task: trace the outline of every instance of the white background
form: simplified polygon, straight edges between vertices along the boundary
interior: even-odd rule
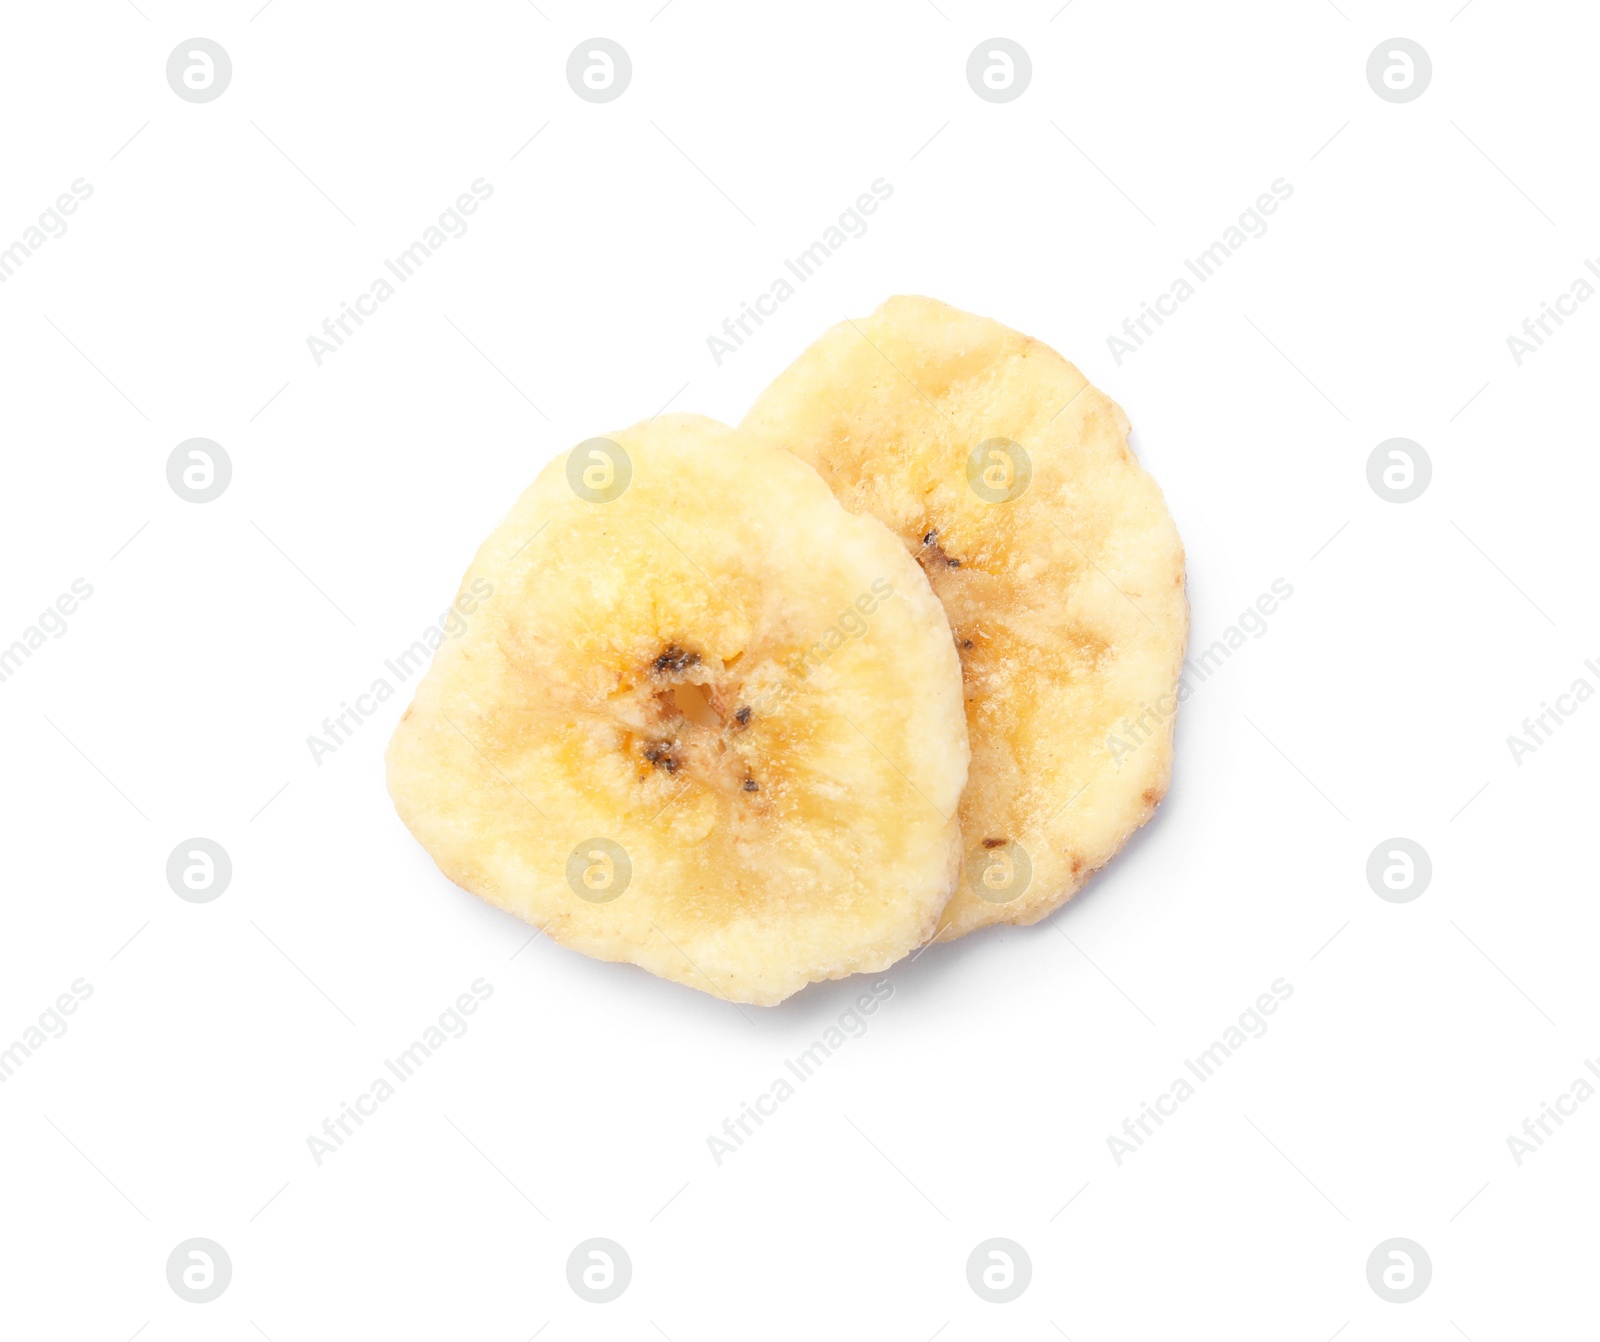
[[[1600,249],[1593,13],[1577,4],[1277,0],[1221,5],[898,0],[808,5],[487,0],[456,6],[89,0],[6,7],[0,58],[0,248],[81,176],[94,194],[0,289],[5,466],[0,643],[8,644],[79,577],[95,594],[0,689],[0,751],[8,865],[0,946],[0,1046],[82,977],[94,993],[0,1088],[0,1333],[23,1338],[524,1338],[985,1337],[1520,1338],[1591,1330],[1600,1103],[1587,1104],[1519,1167],[1505,1141],[1600,1053],[1592,826],[1596,701],[1518,766],[1505,739],[1600,656],[1593,578],[1595,303],[1517,367],[1505,341]],[[824,327],[898,292],[930,293],[1055,345],[1125,406],[1187,545],[1197,649],[1282,577],[1294,596],[1183,708],[1172,792],[1153,823],[1069,909],[1035,928],[988,931],[892,971],[893,999],[720,1168],[705,1143],[849,1005],[861,983],[815,986],[776,1010],[744,1009],[558,948],[446,882],[396,820],[380,758],[409,686],[319,768],[305,740],[439,615],[475,547],[549,456],[671,406],[730,419]],[[320,368],[305,341],[480,176],[494,193],[458,236]],[[894,193],[856,238],[720,368],[705,341],[880,176]],[[305,1142],[480,975],[494,994],[455,1039],[319,1168]],[[1280,177],[1293,197],[1143,348],[1117,365],[1105,340]],[[1294,995],[1197,1095],[1119,1167],[1106,1143],[1279,977]],[[634,1280],[615,1304],[589,1305],[566,1286],[567,1253],[592,1235],[626,1246]],[[964,79],[968,52],[999,33],[1032,54],[1032,86],[1009,105],[980,101]],[[569,51],[599,33],[631,53],[632,86],[609,105],[580,101],[563,75]],[[198,34],[232,54],[233,84],[211,104],[182,102],[164,80],[168,52]],[[221,843],[235,874],[215,903],[182,903],[165,882],[167,854],[192,835]],[[1421,99],[1393,106],[1366,84],[1368,52],[1396,34],[1422,43],[1435,70]],[[234,1278],[214,1304],[180,1301],[164,1275],[171,1248],[197,1235],[226,1247]],[[1416,503],[1385,503],[1366,483],[1368,453],[1394,435],[1423,444],[1435,474]],[[1424,845],[1435,874],[1414,903],[1381,902],[1364,877],[1369,852],[1392,835]],[[185,503],[166,484],[168,453],[195,435],[226,447],[234,479],[215,503]],[[1381,1301],[1365,1280],[1368,1253],[1395,1235],[1424,1245],[1434,1278],[1414,1304]],[[968,1289],[967,1254],[992,1235],[1026,1247],[1033,1283],[1001,1307]]]

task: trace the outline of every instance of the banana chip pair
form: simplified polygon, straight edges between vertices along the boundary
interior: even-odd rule
[[[388,749],[388,783],[402,819],[450,879],[588,955],[622,961],[735,1002],[775,1004],[810,982],[883,969],[933,938],[949,940],[991,923],[1033,923],[1067,900],[1150,815],[1168,785],[1177,684],[1188,626],[1182,547],[1157,487],[1130,454],[1124,413],[1051,349],[992,322],[923,298],[894,298],[870,318],[833,327],[765,391],[737,430],[700,417],[672,414],[579,446],[547,467],[482,547],[462,583],[493,585],[463,633],[442,645]]]

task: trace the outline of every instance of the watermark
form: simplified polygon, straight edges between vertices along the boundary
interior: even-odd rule
[[[1372,1250],[1366,1265],[1366,1277],[1374,1293],[1387,1302],[1399,1304],[1409,1303],[1422,1295],[1431,1281],[1431,1259],[1421,1245],[1409,1239],[1394,1238],[1381,1243]]]
[[[1506,1137],[1507,1149],[1516,1166],[1520,1168],[1526,1159],[1539,1151],[1548,1139],[1565,1124],[1566,1120],[1577,1115],[1579,1107],[1596,1094],[1596,1083],[1583,1076],[1578,1076],[1553,1102],[1541,1101],[1536,1116],[1523,1119],[1521,1135],[1511,1134]],[[1600,1082],[1600,1059],[1584,1059],[1582,1065],[1596,1080]]]
[[[597,904],[609,903],[624,894],[632,877],[632,859],[622,845],[606,837],[595,837],[582,842],[570,853],[566,866],[566,881],[573,893],[586,902]]]
[[[1193,258],[1184,260],[1183,265],[1195,281],[1181,275],[1172,280],[1167,290],[1148,302],[1142,302],[1136,315],[1124,319],[1120,334],[1108,335],[1106,343],[1117,367],[1121,367],[1125,357],[1139,351],[1156,331],[1198,292],[1197,286],[1208,282],[1230,258],[1252,240],[1264,236],[1269,228],[1267,220],[1293,195],[1294,186],[1279,176],[1223,232],[1217,239]]]
[[[569,55],[566,65],[566,78],[574,93],[583,100],[592,103],[606,103],[621,97],[631,82],[632,69],[630,56],[620,44],[610,38],[596,37],[580,42]]]
[[[788,676],[764,691],[750,704],[740,709],[735,719],[741,728],[747,726],[753,715],[771,713],[787,705],[805,683],[843,647],[864,637],[870,628],[870,619],[895,593],[890,579],[877,579],[848,606],[808,646],[792,655],[785,665]]]
[[[439,214],[435,222],[423,229],[419,237],[394,257],[383,262],[389,276],[381,275],[351,301],[342,303],[338,313],[323,320],[320,333],[307,336],[306,345],[317,367],[322,366],[325,357],[337,353],[369,317],[377,315],[379,308],[398,292],[397,287],[410,281],[431,257],[452,239],[462,237],[470,229],[467,221],[495,191],[492,184],[480,177],[472,182],[469,190],[459,194],[454,203]]]
[[[1430,56],[1420,44],[1408,38],[1391,38],[1379,43],[1369,55],[1366,65],[1366,75],[1370,88],[1384,101],[1399,104],[1407,103],[1421,97],[1431,82],[1432,65]]]
[[[783,264],[787,274],[776,277],[765,291],[742,305],[736,315],[724,319],[720,333],[706,337],[706,344],[716,366],[720,367],[726,357],[741,348],[760,326],[797,292],[797,285],[805,283],[816,274],[827,260],[852,240],[864,236],[868,230],[867,218],[892,196],[895,187],[884,178],[879,177],[825,228],[811,245]]]
[[[178,844],[170,854],[165,867],[168,885],[180,899],[192,903],[208,903],[221,896],[231,883],[232,869],[231,858],[222,846],[209,838],[195,837]]]
[[[1031,885],[1032,867],[1030,854],[1019,842],[1002,838],[986,838],[969,850],[963,869],[967,887],[973,895],[989,903],[1007,904],[1021,897]]]
[[[178,1297],[190,1303],[209,1303],[222,1295],[230,1284],[232,1272],[231,1258],[219,1243],[205,1238],[192,1238],[181,1243],[172,1250],[166,1265],[166,1277],[171,1288]]]
[[[787,669],[798,681],[805,681],[847,643],[861,639],[868,632],[870,617],[894,595],[894,589],[891,580],[880,578],[871,584],[869,590],[858,596],[852,605],[845,608],[808,648],[794,655],[787,664]]]
[[[94,595],[94,589],[85,579],[74,579],[68,591],[62,593],[8,646],[0,648],[0,683],[10,680],[25,663],[49,641],[63,638],[69,629],[68,619],[77,613],[80,604]]]
[[[1293,596],[1294,588],[1286,579],[1278,578],[1209,645],[1193,657],[1185,660],[1176,689],[1158,698],[1154,704],[1141,700],[1141,710],[1137,715],[1123,718],[1106,740],[1105,746],[1117,770],[1146,743],[1160,735],[1181,704],[1185,702],[1247,643],[1262,638],[1270,629],[1269,618],[1277,613],[1280,604]]]
[[[6,283],[29,256],[43,247],[46,242],[62,237],[69,231],[66,217],[74,214],[82,203],[92,196],[94,187],[80,176],[71,183],[68,191],[61,193],[54,202],[38,215],[36,223],[28,225],[16,240],[0,251],[0,284]]]
[[[426,1061],[452,1040],[461,1038],[469,1028],[468,1020],[493,994],[494,986],[480,977],[428,1026],[411,1045],[391,1059],[384,1059],[383,1067],[388,1075],[379,1075],[351,1102],[342,1102],[334,1116],[323,1120],[320,1134],[307,1135],[306,1145],[316,1167],[338,1151],[359,1127],[378,1113],[380,1106],[398,1094],[398,1087],[411,1079]]]
[[[366,690],[356,695],[353,702],[342,701],[339,712],[323,720],[321,732],[308,735],[306,743],[314,763],[320,768],[324,757],[332,754],[349,742],[364,723],[376,715],[381,705],[397,693],[397,687],[427,667],[434,652],[448,639],[458,638],[468,627],[468,617],[493,595],[493,585],[481,577],[475,579],[444,613],[406,648],[384,663],[384,668],[395,680],[382,675],[375,678]]]
[[[968,455],[966,466],[968,485],[975,495],[988,504],[999,504],[1013,501],[1026,490],[1031,480],[1031,459],[1020,443],[1004,438],[991,438],[976,445]]]
[[[26,1060],[52,1040],[61,1038],[68,1030],[67,1018],[76,1013],[80,1005],[94,993],[93,985],[81,977],[72,982],[68,991],[61,993],[37,1018],[36,1022],[27,1026],[11,1044],[0,1051],[0,1083],[8,1081]]]
[[[803,1051],[784,1061],[785,1076],[779,1076],[751,1102],[742,1102],[735,1116],[723,1119],[720,1136],[713,1134],[706,1137],[707,1148],[716,1166],[738,1151],[763,1123],[777,1114],[781,1105],[798,1094],[798,1087],[812,1078],[824,1063],[852,1039],[862,1037],[867,1031],[870,1017],[893,996],[895,986],[886,978],[879,978],[865,991]]]
[[[1109,1134],[1105,1140],[1115,1164],[1119,1167],[1154,1135],[1153,1125],[1157,1129],[1178,1113],[1179,1107],[1195,1095],[1199,1086],[1211,1079],[1229,1059],[1251,1040],[1260,1038],[1268,1032],[1268,1020],[1294,992],[1294,986],[1281,976],[1229,1025],[1211,1045],[1193,1058],[1184,1060],[1183,1067],[1194,1080],[1180,1075],[1152,1102],[1141,1101],[1136,1117],[1123,1119],[1121,1134]]]
[[[966,76],[969,86],[978,97],[990,103],[1008,103],[1020,97],[1031,83],[1032,68],[1030,55],[1020,44],[1010,38],[994,37],[979,43],[970,53],[966,65]]]
[[[1369,455],[1366,465],[1366,477],[1373,492],[1386,502],[1402,504],[1414,501],[1424,493],[1431,481],[1432,470],[1431,457],[1421,445],[1411,440],[1397,437],[1380,442]]]
[[[1269,618],[1277,613],[1280,603],[1289,600],[1294,594],[1294,587],[1282,577],[1272,581],[1267,591],[1263,592],[1207,647],[1194,657],[1186,660],[1185,667],[1197,677],[1199,683],[1203,683],[1250,641],[1258,640],[1269,631]]]
[[[187,502],[199,504],[213,501],[223,494],[231,481],[231,457],[220,444],[206,438],[196,437],[180,442],[169,455],[166,465],[166,475],[170,487],[179,498]]]
[[[623,495],[631,482],[633,470],[630,454],[619,443],[607,438],[599,437],[586,440],[570,451],[566,459],[565,474],[569,487],[577,497],[591,503],[610,503]]]
[[[995,1238],[982,1242],[973,1249],[967,1260],[966,1273],[968,1283],[981,1300],[991,1303],[1008,1303],[1020,1297],[1030,1284],[1032,1273],[1031,1258],[1021,1245],[1009,1239]]]
[[[1574,679],[1567,691],[1557,694],[1553,705],[1548,701],[1541,701],[1541,712],[1523,719],[1521,732],[1508,735],[1506,743],[1514,763],[1520,768],[1527,756],[1534,754],[1553,739],[1555,735],[1595,693],[1594,685],[1587,677],[1580,675]],[[1600,681],[1600,667],[1593,658],[1584,662],[1584,669]]]
[[[621,1296],[631,1282],[632,1272],[631,1258],[620,1244],[606,1238],[593,1238],[575,1246],[568,1258],[566,1270],[567,1280],[574,1293],[587,1302],[599,1304],[610,1303]]]
[[[1588,301],[1596,292],[1595,286],[1588,277],[1581,275],[1572,281],[1567,292],[1557,295],[1551,302],[1541,302],[1539,313],[1524,319],[1521,325],[1521,335],[1514,333],[1506,337],[1506,344],[1516,366],[1521,367],[1526,357],[1542,349],[1546,341],[1556,333],[1551,324],[1558,329],[1579,312],[1579,305]],[[1582,265],[1599,281],[1600,268],[1593,259],[1585,258]]]
[[[1366,864],[1366,875],[1369,886],[1378,897],[1390,903],[1408,903],[1420,897],[1431,883],[1432,869],[1431,858],[1422,845],[1406,837],[1394,837],[1379,843],[1371,852]]]
[[[196,37],[180,42],[170,53],[165,66],[166,79],[173,92],[182,100],[195,104],[207,103],[221,97],[231,82],[232,68],[230,56],[220,44],[208,38]]]

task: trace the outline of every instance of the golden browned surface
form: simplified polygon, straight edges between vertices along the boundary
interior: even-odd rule
[[[663,977],[740,1002],[773,1004],[810,982],[885,967],[931,936],[954,883],[961,845],[955,814],[969,759],[957,659],[942,612],[918,566],[879,522],[847,513],[808,465],[705,418],[669,415],[612,436],[632,461],[632,483],[612,502],[587,502],[569,487],[566,456],[550,464],[484,544],[461,585],[493,585],[461,637],[444,642],[388,749],[389,785],[401,817],[449,878],[586,954],[636,963]],[[617,863],[596,838],[620,844],[633,868],[624,892],[604,903],[581,897],[567,875],[574,852],[576,886],[614,882]]]
[[[1188,627],[1182,547],[1158,488],[1130,453],[1126,415],[1053,350],[1008,328],[925,298],[892,298],[869,318],[839,324],[818,340],[760,396],[741,426],[762,443],[787,449],[816,468],[849,511],[884,521],[923,566],[947,613],[962,664],[972,760],[960,814],[968,866],[938,934],[945,940],[994,922],[1032,923],[1068,899],[1147,820],[1169,784],[1176,689]],[[996,438],[1020,444],[1032,469],[1024,487],[1007,500],[990,502],[969,481],[969,457]],[[990,497],[1012,493],[1023,474],[1009,450],[979,451],[974,477]]]

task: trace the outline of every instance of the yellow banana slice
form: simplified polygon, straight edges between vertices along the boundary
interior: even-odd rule
[[[461,589],[493,588],[460,635],[440,647],[387,751],[389,786],[401,818],[450,879],[589,956],[635,963],[660,976],[740,1003],[775,1004],[809,982],[884,968],[932,936],[957,877],[962,852],[956,810],[969,764],[959,664],[944,615],[920,568],[882,524],[843,509],[811,466],[708,419],[673,414],[580,445],[545,469],[479,551]]]
[[[1182,546],[1158,488],[1129,451],[1127,416],[1072,365],[1042,344],[1000,325],[925,298],[898,297],[864,320],[843,322],[823,335],[761,395],[740,426],[761,443],[784,448],[816,468],[848,510],[888,524],[925,570],[948,615],[962,663],[972,760],[960,814],[965,848],[964,876],[940,926],[943,941],[995,922],[1033,923],[1064,902],[1148,819],[1168,787],[1179,678],[1188,628]]]

